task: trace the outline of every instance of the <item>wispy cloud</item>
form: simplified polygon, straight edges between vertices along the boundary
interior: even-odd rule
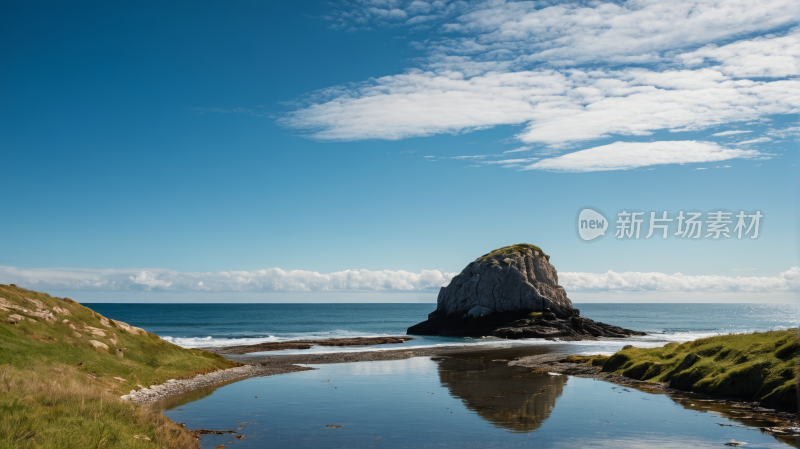
[[[293,112],[279,121],[282,125],[310,132],[311,137],[324,140],[386,139],[391,140],[442,133],[456,133],[509,124],[525,124],[527,128],[516,136],[522,142],[558,146],[617,135],[648,135],[659,130],[684,131],[700,130],[713,126],[747,121],[773,114],[790,113],[800,107],[800,79],[740,81],[709,67],[695,69],[656,70],[641,68],[604,69],[536,70],[509,72],[492,72],[471,77],[458,72],[440,73],[432,71],[412,70],[404,74],[384,77],[349,87],[345,93],[339,88],[316,94],[324,100]]]
[[[762,138],[758,138],[739,142],[735,143],[738,145],[745,145],[759,143],[763,143],[772,141],[772,139],[768,137],[760,137]]]
[[[471,156],[455,156],[451,159],[464,160],[482,159],[488,157],[485,155],[475,155]]]
[[[768,34],[797,23],[800,4],[792,0],[734,0],[723,2],[707,0],[680,0],[666,3],[655,0],[631,0],[617,3],[573,2],[550,5],[536,2],[482,1],[427,2],[398,0],[367,0],[343,5],[337,18],[355,26],[395,25],[447,19],[433,38],[413,44],[428,54],[420,65],[403,73],[311,93],[297,110],[280,119],[280,123],[322,140],[396,139],[445,133],[460,133],[502,125],[526,125],[516,137],[524,143],[562,149],[579,142],[614,136],[643,136],[663,129],[675,132],[699,130],[718,125],[759,121],[772,114],[791,113],[800,108],[800,81],[796,77],[800,63],[800,29]]]
[[[738,158],[744,158],[767,157],[755,150],[729,149],[712,142],[692,141],[657,141],[655,142],[618,142],[571,153],[561,156],[542,160],[525,167],[526,170],[543,170],[559,172],[584,172],[618,170],[625,170],[656,165],[713,162]]]
[[[735,135],[747,133],[751,133],[753,131],[745,130],[731,130],[729,131],[719,132],[711,135],[714,136],[719,137]]]
[[[781,129],[771,129],[766,133],[772,136],[779,138],[785,138],[795,136],[800,136],[800,126],[794,126]]]
[[[45,268],[28,269],[0,266],[0,282],[13,283],[28,288],[47,291],[97,291],[104,292],[127,291],[178,292],[267,292],[290,291],[316,292],[353,291],[387,292],[428,291],[435,292],[440,286],[446,286],[456,274],[434,270],[423,270],[418,273],[399,271],[348,270],[326,274],[311,271],[297,270],[287,271],[276,268],[248,271],[227,271],[211,273],[186,273],[163,269],[115,269]],[[568,292],[780,292],[800,290],[800,267],[794,267],[776,276],[764,277],[690,276],[677,274],[608,271],[604,273],[559,272],[559,280]]]
[[[528,146],[522,146],[522,147],[512,150],[504,151],[503,154],[512,153],[524,152],[531,151],[532,149],[532,147]]]
[[[197,111],[202,113],[209,112],[228,114],[235,113],[240,113],[247,114],[252,116],[261,117],[265,117],[265,114],[248,108],[239,107],[233,108],[222,108],[200,107],[189,107],[188,109],[193,111]]]
[[[524,163],[528,163],[539,159],[537,158],[522,158],[518,159],[505,159],[501,160],[483,161],[478,161],[484,164],[489,164],[506,165],[504,166],[512,165],[516,165]]]

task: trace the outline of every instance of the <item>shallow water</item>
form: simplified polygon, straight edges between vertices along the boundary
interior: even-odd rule
[[[773,425],[733,408],[645,392],[597,380],[537,373],[525,368],[506,366],[509,360],[524,355],[543,352],[541,348],[488,351],[445,357],[420,357],[405,360],[316,365],[316,370],[245,380],[156,404],[167,416],[191,429],[237,430],[244,438],[236,439],[231,435],[203,435],[202,448],[213,448],[222,443],[228,448],[296,447],[301,448],[345,447],[352,448],[489,447],[493,448],[542,447],[663,447],[667,448],[722,447],[731,439],[747,442],[747,448],[788,448],[794,445],[761,433],[756,427]]]

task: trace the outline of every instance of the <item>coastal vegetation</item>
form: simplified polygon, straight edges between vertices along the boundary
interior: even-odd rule
[[[744,334],[719,335],[680,344],[673,342],[658,348],[636,348],[630,345],[611,356],[568,356],[563,362],[580,362],[602,367],[603,372],[615,373],[637,380],[667,383],[672,388],[722,397],[733,397],[759,403],[763,407],[794,409],[797,403],[797,365],[800,354],[800,340],[797,329]]]
[[[68,298],[59,298],[9,285],[0,285],[0,416],[0,448],[51,447],[55,448],[112,447],[196,447],[197,443],[185,429],[162,416],[120,399],[120,395],[171,379],[189,378],[195,375],[238,366],[219,355],[200,350],[181,348],[141,329],[104,317]]]
[[[506,257],[515,255],[524,254],[528,250],[537,251],[544,257],[545,255],[541,248],[535,245],[523,243],[524,244],[517,244],[504,247],[494,250],[478,258],[477,261],[482,261],[490,258],[501,257]]]

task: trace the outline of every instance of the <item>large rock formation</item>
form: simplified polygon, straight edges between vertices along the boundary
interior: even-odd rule
[[[409,334],[425,335],[478,336],[495,336],[505,338],[559,338],[576,340],[599,337],[625,337],[642,333],[600,323],[579,316],[579,311],[574,308],[564,289],[558,283],[557,271],[549,262],[550,257],[538,247],[530,244],[519,244],[498,249],[483,256],[471,263],[445,287],[440,290],[437,302],[437,309],[429,315],[429,319],[408,329]]]

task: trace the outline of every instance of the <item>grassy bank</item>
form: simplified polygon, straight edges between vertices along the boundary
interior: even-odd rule
[[[612,372],[639,380],[668,383],[671,388],[723,397],[733,397],[751,401],[761,401],[761,407],[797,409],[797,359],[800,355],[800,342],[796,328],[792,330],[745,334],[719,335],[681,344],[671,343],[659,348],[643,348],[627,347],[611,356],[569,356],[566,361],[589,363],[595,366],[601,366],[603,372]]]
[[[80,447],[196,447],[196,443],[184,429],[161,416],[119,399],[122,394],[171,379],[186,378],[236,365],[217,354],[180,348],[140,329],[106,318],[68,298],[59,298],[11,286],[0,285],[0,417],[0,448],[49,447],[59,448]]]

